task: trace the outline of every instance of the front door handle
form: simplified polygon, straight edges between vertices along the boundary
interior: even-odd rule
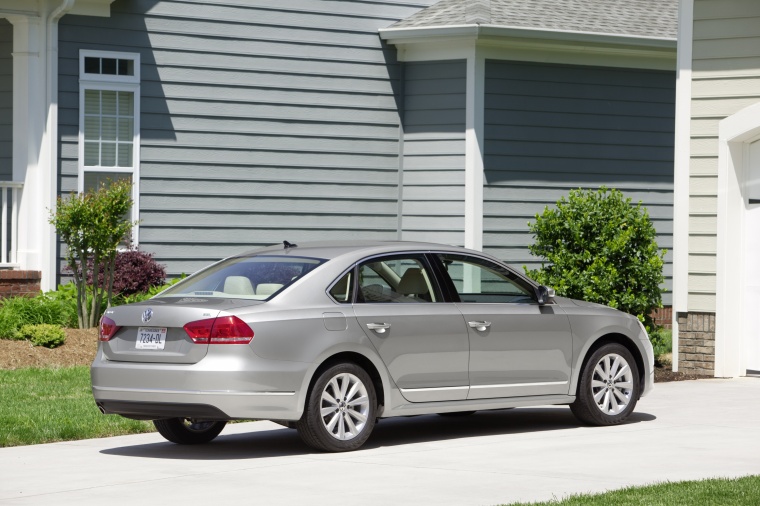
[[[387,329],[388,329],[392,326],[388,323],[367,323],[366,325],[368,329],[372,330],[379,334],[385,333]]]
[[[478,331],[482,332],[486,330],[487,328],[491,326],[491,322],[487,321],[471,321],[467,323],[470,327],[475,329]]]

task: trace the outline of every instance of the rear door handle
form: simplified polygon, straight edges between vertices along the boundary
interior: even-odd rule
[[[379,334],[385,333],[387,329],[388,329],[392,326],[388,323],[367,323],[366,325],[368,329],[372,330]]]
[[[471,321],[467,323],[470,327],[475,329],[478,331],[482,332],[486,330],[487,328],[491,326],[491,322],[487,321]]]

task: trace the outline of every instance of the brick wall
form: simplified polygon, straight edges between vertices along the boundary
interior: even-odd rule
[[[41,271],[13,270],[0,270],[0,298],[7,298],[13,296],[35,296],[40,292]]]
[[[655,325],[663,327],[667,329],[672,329],[672,307],[668,306],[669,307],[658,308],[651,312],[651,317],[653,318]]]
[[[679,329],[678,346],[678,366],[680,372],[691,372],[696,374],[713,375],[715,364],[715,313],[708,313],[691,312],[687,313],[678,313],[678,325]]]

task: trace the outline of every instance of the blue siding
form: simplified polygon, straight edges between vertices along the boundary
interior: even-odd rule
[[[168,266],[169,273],[191,272],[215,259],[249,248],[288,240],[295,242],[329,238],[338,239],[361,238],[395,239],[399,233],[399,105],[403,83],[395,49],[383,46],[376,31],[427,6],[434,1],[377,1],[293,0],[278,3],[261,0],[189,1],[117,0],[112,4],[110,19],[66,16],[60,21],[60,117],[62,192],[76,189],[78,109],[78,51],[82,49],[140,52],[142,61],[140,246]]]
[[[538,267],[541,263],[526,250],[533,240],[528,231],[527,222],[574,188],[597,188],[603,185],[620,189],[627,196],[646,205],[657,230],[659,247],[672,250],[673,164],[675,77],[673,72],[545,64],[521,63],[489,60],[486,64],[486,96],[484,220],[484,248],[516,266]],[[672,255],[667,253],[665,270],[667,291],[663,302],[671,304]]]
[[[464,60],[405,64],[405,83],[403,165],[402,238],[406,240],[419,240],[463,245],[464,238],[465,95],[466,89],[466,65]]]

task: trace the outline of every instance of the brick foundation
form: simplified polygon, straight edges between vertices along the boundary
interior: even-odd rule
[[[655,325],[663,327],[667,329],[672,329],[672,319],[673,315],[672,311],[672,307],[668,306],[669,307],[658,308],[651,312],[651,317],[653,318]]]
[[[679,371],[713,376],[715,368],[715,313],[710,313],[689,312],[677,314],[679,331],[678,342],[678,365]]]
[[[0,270],[0,298],[6,298],[14,296],[21,296],[34,297],[40,292],[41,271],[15,270]]]

